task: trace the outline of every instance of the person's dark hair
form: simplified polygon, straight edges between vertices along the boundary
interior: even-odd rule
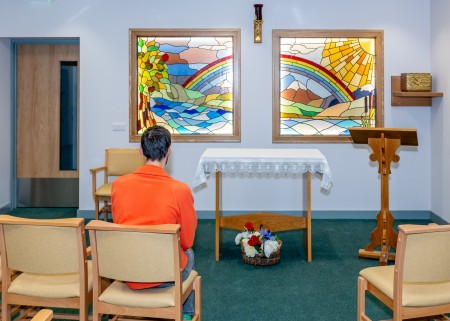
[[[169,131],[165,128],[161,126],[156,125],[151,127],[147,128],[141,137],[141,145],[142,151],[145,157],[151,161],[162,160],[167,154],[169,148],[171,144],[171,135]]]

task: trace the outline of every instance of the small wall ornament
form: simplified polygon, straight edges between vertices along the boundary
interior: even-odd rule
[[[432,78],[430,73],[401,73],[401,91],[416,91],[431,92],[432,86]]]
[[[262,17],[262,10],[263,4],[254,4],[255,11],[254,28],[254,43],[262,43],[262,26],[263,22]]]

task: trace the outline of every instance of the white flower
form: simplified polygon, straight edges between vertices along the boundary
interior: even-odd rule
[[[246,255],[249,257],[253,257],[258,253],[256,249],[254,247],[247,244],[248,241],[249,240],[246,240],[247,242],[243,242],[244,246],[244,250]]]
[[[239,245],[240,242],[243,237],[243,235],[242,235],[243,233],[238,233],[235,238],[235,244],[238,245]]]
[[[243,231],[245,232],[239,233],[241,234],[243,238],[250,238],[252,234],[252,233],[248,231]]]
[[[270,256],[279,246],[278,242],[276,241],[266,240],[268,241],[264,242],[264,253],[266,257],[270,257]]]
[[[250,231],[246,229],[245,231],[241,232],[236,235],[235,240],[236,245],[242,244],[243,250],[246,256],[252,258],[256,256],[259,252],[255,248],[255,246],[248,245],[249,240],[252,236],[261,237],[262,234],[258,231]],[[260,246],[263,250],[264,254],[267,258],[276,250],[280,247],[277,241],[267,240]],[[263,235],[272,236],[274,235],[265,231],[264,231]]]
[[[242,238],[243,239],[247,239],[251,237],[252,233],[251,233],[247,231],[239,233],[238,233],[235,238],[235,244],[238,245],[239,245],[239,244]]]

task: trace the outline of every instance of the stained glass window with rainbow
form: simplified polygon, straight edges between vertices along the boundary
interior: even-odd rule
[[[375,38],[352,38],[336,37],[310,38],[280,37],[279,69],[280,81],[279,95],[280,111],[280,136],[303,135],[310,136],[350,136],[348,128],[355,127],[375,127],[376,112],[377,104],[376,79]]]
[[[221,135],[233,134],[233,37],[145,37],[137,37],[137,109],[137,133],[141,134],[146,128],[156,124],[164,126],[176,135],[216,134]]]

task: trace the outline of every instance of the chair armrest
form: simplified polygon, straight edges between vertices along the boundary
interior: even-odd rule
[[[52,319],[53,317],[53,311],[49,309],[42,309],[30,320],[35,321],[48,321]]]
[[[106,175],[106,166],[101,166],[103,167],[99,167],[90,169],[90,170],[92,177],[92,195],[95,202],[95,193],[97,189],[97,173],[101,172],[102,170],[104,173],[104,182],[106,183],[107,178]]]
[[[99,167],[90,169],[91,174],[98,174],[96,173],[102,171],[106,170],[106,167],[105,166],[103,166]]]

